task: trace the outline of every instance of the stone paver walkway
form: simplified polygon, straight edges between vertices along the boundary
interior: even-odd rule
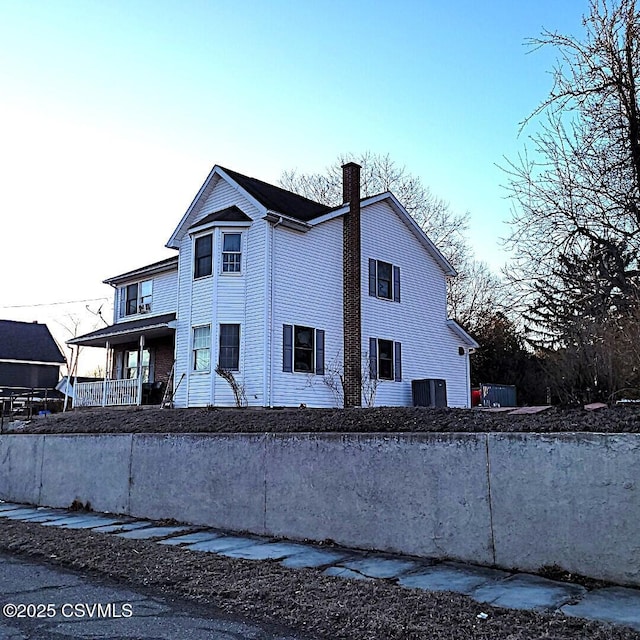
[[[640,589],[613,587],[589,590],[577,584],[554,581],[531,574],[507,572],[489,568],[457,563],[340,548],[329,548],[297,542],[277,541],[254,535],[242,535],[187,525],[161,526],[154,522],[126,517],[34,507],[0,501],[0,518],[74,529],[82,528],[109,535],[117,535],[132,539],[148,539],[163,544],[244,559],[278,561],[284,566],[292,568],[317,568],[325,574],[349,579],[372,580],[380,579],[394,580],[402,587],[438,591],[451,591],[465,594],[479,602],[492,606],[550,612],[559,611],[567,615],[627,626],[640,631]]]

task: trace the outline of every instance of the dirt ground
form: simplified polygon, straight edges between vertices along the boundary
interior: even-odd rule
[[[3,519],[0,523],[0,550],[41,558],[56,564],[106,575],[124,584],[140,585],[171,595],[189,598],[212,606],[219,610],[263,622],[275,623],[297,629],[304,638],[367,640],[552,640],[640,640],[640,633],[556,614],[542,614],[493,608],[454,593],[432,593],[399,587],[392,581],[352,581],[324,576],[317,570],[296,570],[284,568],[276,562],[253,562],[180,549],[147,541],[137,541],[80,530],[66,530]],[[488,618],[478,617],[482,613],[488,614]]]
[[[27,433],[60,433],[187,432],[352,432],[360,433],[389,432],[563,432],[640,433],[640,406],[617,406],[596,410],[551,408],[543,412],[531,415],[509,415],[504,412],[491,412],[474,409],[388,408],[356,409],[314,409],[304,408],[282,409],[172,409],[146,408],[112,409],[82,409],[35,419],[28,423],[5,424],[5,430]]]

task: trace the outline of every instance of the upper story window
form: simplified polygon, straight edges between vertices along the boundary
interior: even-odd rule
[[[369,295],[375,297],[382,299],[392,300],[396,302],[400,302],[400,268],[387,262],[373,259],[369,259]]]
[[[120,317],[142,313],[148,313],[152,310],[153,280],[148,280],[124,286],[120,291]]]
[[[222,273],[239,273],[241,270],[241,233],[223,233],[222,260]]]
[[[194,278],[199,278],[211,275],[212,271],[213,234],[210,233],[199,237],[195,239],[194,254]]]

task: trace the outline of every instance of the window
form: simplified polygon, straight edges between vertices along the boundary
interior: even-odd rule
[[[220,324],[220,331],[219,365],[222,369],[235,371],[239,370],[240,333],[240,324]]]
[[[390,299],[392,298],[392,265],[385,262],[377,261],[377,297],[381,298]]]
[[[392,300],[396,302],[400,302],[400,268],[389,263],[373,259],[369,259],[369,295],[375,297],[382,299]]]
[[[298,325],[283,325],[283,371],[287,372],[314,373],[318,375],[324,375],[324,354],[325,334],[324,330]]]
[[[193,371],[210,371],[210,357],[211,335],[211,330],[210,325],[193,327]]]
[[[137,313],[138,287],[138,283],[126,286],[126,315],[129,315]]]
[[[120,298],[120,317],[141,313],[147,313],[151,311],[152,303],[153,280],[148,280],[143,282],[127,285],[121,289]]]
[[[212,234],[208,234],[195,239],[194,256],[194,278],[199,278],[211,275],[212,273]]]
[[[369,361],[370,369],[369,374],[371,379],[402,381],[401,343],[385,339],[369,338]]]
[[[136,379],[138,376],[138,362],[139,350],[133,351],[125,351],[124,356],[124,366],[123,377],[126,379]],[[143,383],[149,382],[150,378],[150,351],[147,349],[143,349],[141,373]]]
[[[222,273],[239,273],[241,270],[241,233],[223,233],[223,239],[222,262]]]
[[[294,371],[309,373],[314,371],[314,330],[309,327],[295,326],[293,334],[294,340],[294,352],[293,367]]]
[[[146,312],[151,310],[152,294],[152,281],[148,280],[140,283],[139,292],[139,312],[141,308]]]

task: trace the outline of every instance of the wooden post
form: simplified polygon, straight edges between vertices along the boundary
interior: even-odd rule
[[[138,379],[137,402],[137,406],[142,404],[142,366],[143,354],[145,343],[145,338],[143,334],[140,337],[138,359],[138,365],[137,369]]]
[[[107,374],[109,357],[110,345],[109,341],[107,341],[105,347],[106,345],[106,354],[105,369],[103,381],[103,390],[102,407],[106,407],[107,397]]]

